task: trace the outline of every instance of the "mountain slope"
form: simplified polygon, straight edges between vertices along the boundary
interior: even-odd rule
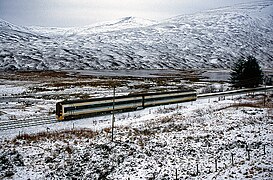
[[[246,4],[242,4],[232,7],[227,7],[189,15],[178,16],[158,23],[154,22],[144,21],[130,17],[111,23],[106,23],[80,28],[33,28],[3,28],[0,22],[0,59],[1,69],[132,69],[177,68],[203,68],[220,67],[227,68],[231,66],[236,58],[242,55],[254,55],[260,62],[261,66],[273,68],[273,1],[269,0],[255,2]]]

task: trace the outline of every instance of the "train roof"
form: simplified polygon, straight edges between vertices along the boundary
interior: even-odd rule
[[[192,94],[196,94],[196,91],[187,91],[183,90],[185,91],[172,91],[156,92],[145,93],[131,94],[127,95],[115,96],[115,99],[119,99],[131,97],[135,97],[151,95],[167,94],[172,93],[181,93],[185,92],[185,93],[187,92]],[[113,96],[108,96],[110,97],[101,97],[88,99],[80,100],[65,100],[57,103],[66,104],[75,103],[79,103],[93,101],[106,100],[113,99]]]

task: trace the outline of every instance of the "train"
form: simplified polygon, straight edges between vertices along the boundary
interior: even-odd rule
[[[168,92],[156,92],[146,93],[132,94],[119,96],[109,97],[95,98],[83,100],[66,100],[56,103],[56,117],[58,120],[62,120],[75,119],[93,116],[97,115],[101,115],[114,112],[120,112],[131,111],[148,107],[178,103],[190,101],[194,101],[197,99],[197,95],[196,91],[170,91]]]

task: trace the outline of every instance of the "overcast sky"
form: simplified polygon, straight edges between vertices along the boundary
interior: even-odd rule
[[[108,21],[125,17],[132,16],[155,20],[159,20],[169,18],[178,15],[192,13],[209,9],[233,5],[244,2],[249,2],[254,0],[0,0],[0,18],[18,25],[22,25],[59,27],[80,26],[93,24],[97,22]]]

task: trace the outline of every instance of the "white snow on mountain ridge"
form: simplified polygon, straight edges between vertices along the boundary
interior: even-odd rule
[[[39,34],[51,36],[63,36],[82,35],[86,35],[90,34],[101,33],[111,31],[121,30],[125,29],[134,28],[144,27],[150,25],[158,23],[155,21],[145,19],[134,17],[124,17],[126,18],[119,19],[115,21],[104,22],[102,23],[97,23],[92,25],[81,27],[70,27],[66,28],[46,27],[38,27],[34,26],[28,28],[33,32]]]
[[[230,67],[237,58],[243,55],[253,55],[259,60],[262,67],[273,68],[273,1],[269,0],[264,0],[256,2],[202,12],[189,15],[185,15],[179,16],[159,22],[150,21],[132,17],[128,17],[117,21],[97,24],[80,28],[39,28],[35,27],[23,28],[6,25],[2,26],[2,20],[0,24],[0,59],[1,69],[144,69],[195,68],[216,67],[226,68]]]

